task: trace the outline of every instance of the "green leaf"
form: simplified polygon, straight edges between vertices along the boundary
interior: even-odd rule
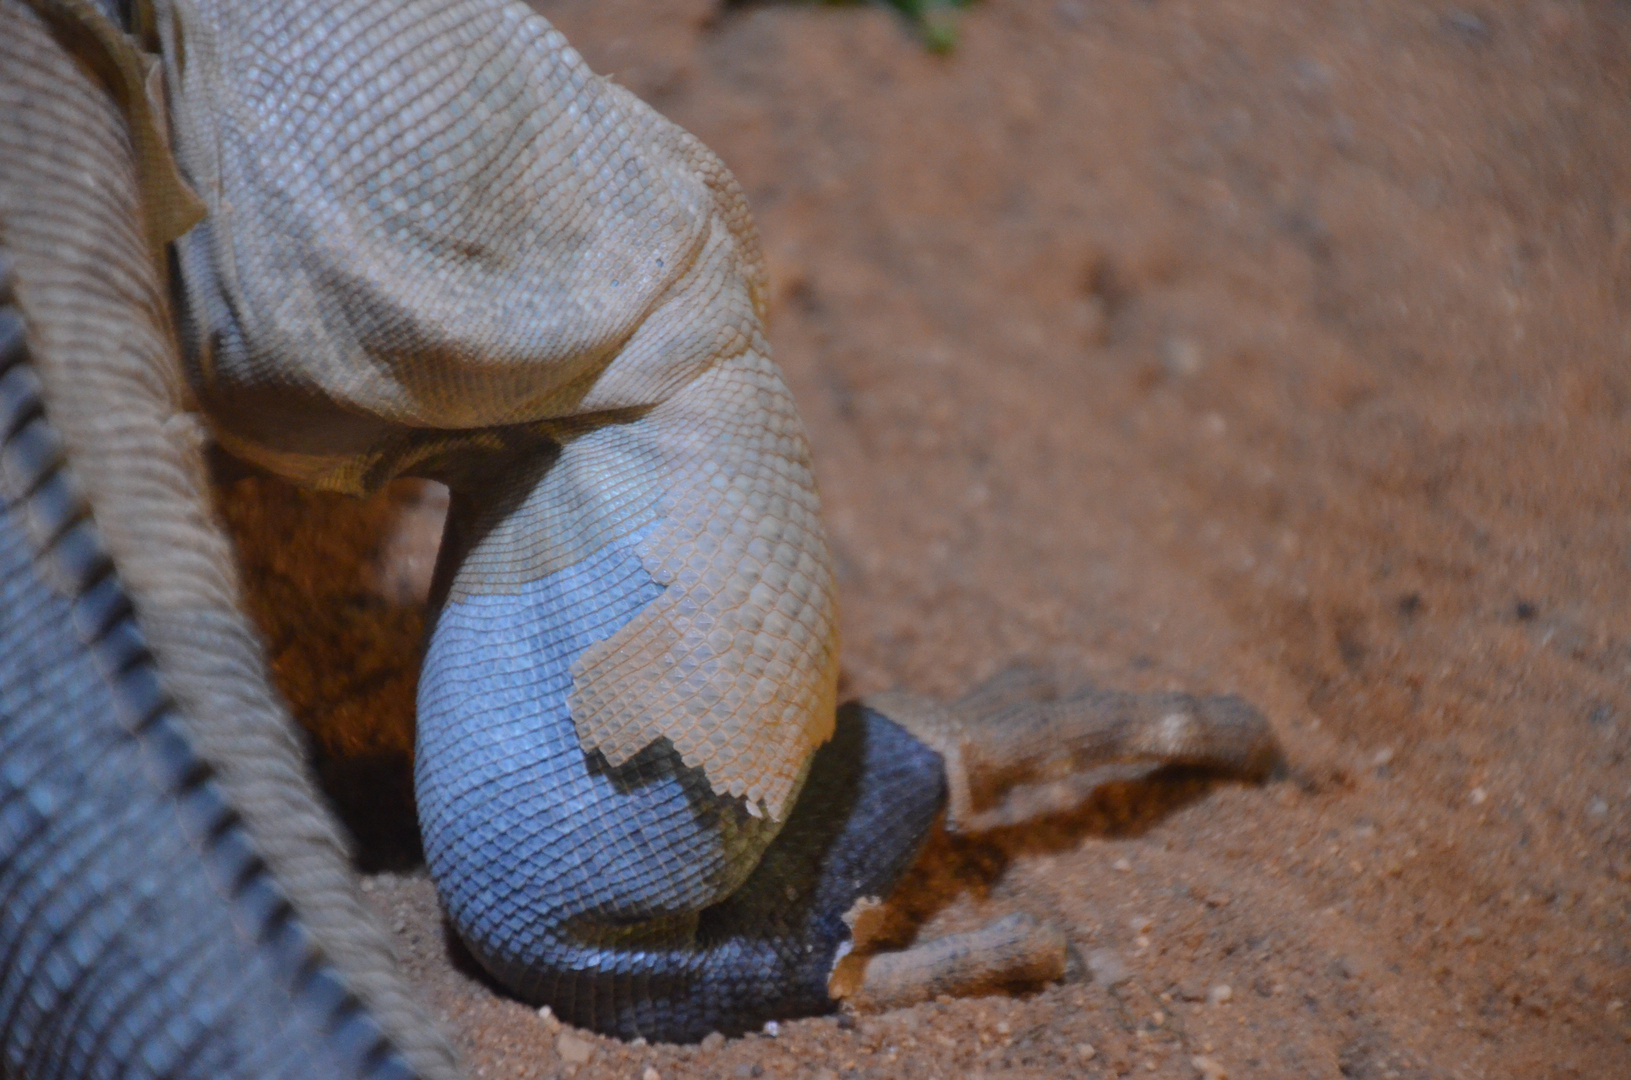
[[[927,48],[938,54],[946,54],[954,50],[958,41],[956,20],[952,15],[952,10],[969,6],[974,0],[883,0],[908,22]],[[827,4],[837,5],[854,2],[854,0],[824,0]]]

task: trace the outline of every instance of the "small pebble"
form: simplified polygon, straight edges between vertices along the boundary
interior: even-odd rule
[[[1206,1056],[1193,1056],[1191,1060],[1191,1064],[1204,1080],[1227,1080],[1227,1073],[1223,1066],[1214,1059]]]
[[[1462,942],[1469,944],[1477,944],[1482,943],[1485,939],[1485,931],[1480,927],[1476,925],[1472,925],[1465,928],[1462,933]]]
[[[1181,336],[1167,339],[1162,350],[1163,365],[1169,374],[1182,377],[1192,376],[1200,371],[1203,365],[1203,356],[1201,348],[1194,340]]]
[[[1108,988],[1126,981],[1130,976],[1127,966],[1121,958],[1114,950],[1100,949],[1092,951],[1087,958],[1087,967],[1094,981]]]
[[[1474,45],[1483,45],[1490,41],[1492,34],[1489,24],[1477,15],[1466,10],[1455,10],[1444,17],[1443,24],[1446,30],[1466,43]]]
[[[1301,89],[1311,92],[1320,92],[1328,89],[1334,79],[1334,73],[1329,66],[1309,57],[1301,57],[1292,62],[1291,68],[1295,78]]]
[[[642,1073],[642,1080],[662,1080],[661,1075],[655,1067],[651,1066],[647,1066]]]
[[[1096,1048],[1088,1043],[1080,1043],[1075,1046],[1074,1051],[1079,1060],[1085,1062],[1091,1060],[1096,1056],[1097,1052]]]
[[[1232,988],[1227,984],[1220,983],[1213,986],[1208,993],[1208,999],[1211,1004],[1216,1005],[1224,1004],[1232,1000],[1233,994]]]
[[[763,1029],[763,1033],[770,1038],[775,1038],[779,1036],[779,1024],[776,1020],[771,1020],[766,1022]]]
[[[594,1044],[568,1031],[563,1031],[557,1036],[555,1049],[562,1061],[570,1065],[582,1066],[589,1062],[594,1052]]]
[[[701,1047],[706,1050],[716,1050],[722,1047],[726,1041],[724,1036],[718,1031],[708,1033],[701,1041]]]
[[[1605,800],[1600,797],[1594,797],[1589,802],[1586,809],[1588,815],[1594,817],[1602,817],[1606,815],[1608,811],[1608,806]]]
[[[761,1064],[755,1063],[745,1063],[737,1066],[734,1071],[734,1076],[739,1080],[752,1080],[763,1075],[764,1070]]]
[[[1563,39],[1572,34],[1575,28],[1575,21],[1570,13],[1560,4],[1553,3],[1543,9],[1541,13],[1540,26],[1547,36],[1556,39]]]
[[[1480,805],[1485,802],[1488,796],[1484,788],[1480,786],[1472,788],[1468,795],[1468,799],[1472,805]]]
[[[1373,767],[1380,767],[1388,765],[1393,759],[1395,752],[1392,747],[1383,747],[1375,753],[1372,759],[1372,763]]]
[[[1133,869],[1130,861],[1124,857],[1119,857],[1112,864],[1113,869],[1119,872],[1129,872]]]

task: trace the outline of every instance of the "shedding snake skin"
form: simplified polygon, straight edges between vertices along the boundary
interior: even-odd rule
[[[0,0],[0,1077],[453,1077],[457,1065],[396,976],[384,938],[365,912],[240,605],[229,545],[212,519],[192,413],[231,451],[306,486],[365,495],[400,474],[440,479],[453,493],[420,692],[415,783],[427,859],[450,921],[478,960],[511,991],[578,1024],[626,1037],[687,1041],[833,1008],[828,979],[851,939],[845,913],[892,888],[947,799],[946,755],[978,757],[963,739],[980,721],[900,702],[901,726],[866,705],[838,706],[835,586],[803,429],[764,338],[764,270],[741,191],[711,152],[585,64],[546,22],[513,0],[151,0]],[[1019,723],[1015,753],[1038,757],[1070,710]],[[1202,723],[1194,760],[1239,766],[1237,745],[1211,746]],[[1177,745],[1095,741],[1161,760]]]
[[[407,471],[446,480],[455,496],[437,616],[420,680],[416,790],[428,861],[453,924],[481,962],[510,987],[580,1023],[630,1036],[686,1038],[763,1022],[765,993],[811,957],[829,968],[841,937],[829,931],[814,954],[806,930],[748,943],[726,913],[750,891],[834,727],[837,663],[834,582],[803,430],[762,333],[765,280],[742,193],[714,155],[616,85],[596,77],[547,23],[510,0],[276,6],[220,0],[160,15],[171,86],[176,156],[209,212],[177,245],[188,380],[229,448],[303,484],[362,494]],[[915,847],[940,798],[933,778],[917,798],[922,826],[871,853],[879,867],[896,867]],[[783,1013],[826,1003],[820,979]],[[863,895],[857,879],[830,917]],[[777,881],[784,903],[807,888]]]

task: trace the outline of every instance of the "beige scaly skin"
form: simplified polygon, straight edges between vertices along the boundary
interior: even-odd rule
[[[0,0],[0,247],[11,260],[27,345],[6,362],[33,375],[75,481],[203,772],[159,792],[185,806],[202,780],[218,787],[232,819],[189,833],[212,882],[251,972],[261,949],[292,1003],[288,1059],[256,1064],[230,1007],[174,1052],[191,1065],[148,1069],[146,1075],[452,1074],[449,1056],[396,983],[382,938],[364,914],[240,608],[228,547],[208,515],[190,406],[201,403],[223,445],[308,486],[363,494],[402,473],[439,477],[456,492],[440,587],[445,599],[420,702],[422,747],[421,800],[432,864],[455,922],[481,959],[530,998],[567,998],[581,1021],[615,1031],[684,1037],[757,1023],[739,1004],[699,1007],[721,978],[739,998],[789,1013],[831,1006],[825,980],[849,933],[834,922],[850,901],[798,876],[823,853],[794,848],[833,823],[800,819],[800,789],[847,790],[815,752],[833,733],[837,652],[832,575],[801,425],[765,346],[763,270],[742,194],[714,156],[621,89],[594,76],[544,20],[505,0],[261,4],[162,0],[147,10],[138,44],[163,56],[174,158],[202,205],[174,178],[156,78],[86,3]],[[938,804],[938,752],[947,758],[956,812],[1036,773],[1052,779],[1104,754],[1255,769],[1273,749],[1262,718],[1196,710],[1186,729],[1172,711],[1116,698],[1018,723],[1030,738],[986,739],[991,704],[940,713],[921,703],[892,703],[936,779],[888,778],[918,810],[890,856],[867,871],[884,892]],[[0,1048],[44,1042],[5,1002],[49,967],[31,952],[45,918],[1,928]],[[103,943],[91,971],[129,947],[155,958],[149,994],[184,1015],[204,986],[176,975],[165,944],[130,932]],[[742,956],[733,933],[764,936],[762,894],[780,898],[795,878],[813,899],[769,955]],[[136,1060],[81,1010],[66,1009],[53,1037],[66,1055]],[[488,810],[489,758],[511,775],[529,753],[540,762],[520,801]],[[211,854],[240,830],[267,872],[223,877]],[[178,243],[181,351],[157,267],[201,209],[209,216]],[[34,472],[6,466],[7,521],[33,522]],[[964,979],[936,957],[968,955],[961,946],[925,956],[936,991],[991,981],[989,962]],[[991,948],[1044,975],[1052,963],[1007,931]],[[26,528],[38,568],[16,579],[50,578],[52,530]],[[510,729],[566,735],[549,749],[480,741]],[[633,955],[658,957],[679,998],[660,998]],[[24,847],[1,851],[24,891],[41,876]],[[284,904],[259,923],[244,913],[265,878]],[[0,665],[25,651],[23,624],[0,627]],[[156,729],[138,725],[121,738],[142,761]],[[492,849],[490,835],[537,840],[533,850]],[[91,585],[59,575],[50,585],[70,600]],[[5,435],[11,440],[39,406],[23,404]],[[820,962],[788,960],[819,938]],[[79,629],[80,648],[99,657],[100,639]],[[13,795],[46,803],[26,779]],[[368,1017],[362,1051],[349,1020]],[[46,937],[70,950],[73,930]]]

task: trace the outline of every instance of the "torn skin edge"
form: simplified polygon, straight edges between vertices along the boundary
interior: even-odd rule
[[[851,943],[841,946],[828,982],[829,996],[858,1010],[877,1011],[906,1007],[944,995],[955,997],[970,996],[1056,981],[1065,975],[1069,941],[1062,931],[1022,912],[1012,913],[974,931],[941,937],[906,950],[876,953],[864,951],[883,923],[883,905],[873,898],[859,900],[844,917],[852,932]]]
[[[867,696],[859,700],[861,705],[888,718],[942,758],[947,785],[948,796],[943,825],[949,832],[961,834],[973,831],[969,823],[977,817],[963,751],[964,725],[953,709],[940,702],[912,692],[893,690]]]
[[[850,930],[850,939],[839,945],[827,983],[829,996],[835,1001],[841,1002],[854,997],[863,988],[868,962],[873,955],[870,946],[884,924],[885,910],[882,900],[877,897],[861,897],[855,901],[841,918]]]

